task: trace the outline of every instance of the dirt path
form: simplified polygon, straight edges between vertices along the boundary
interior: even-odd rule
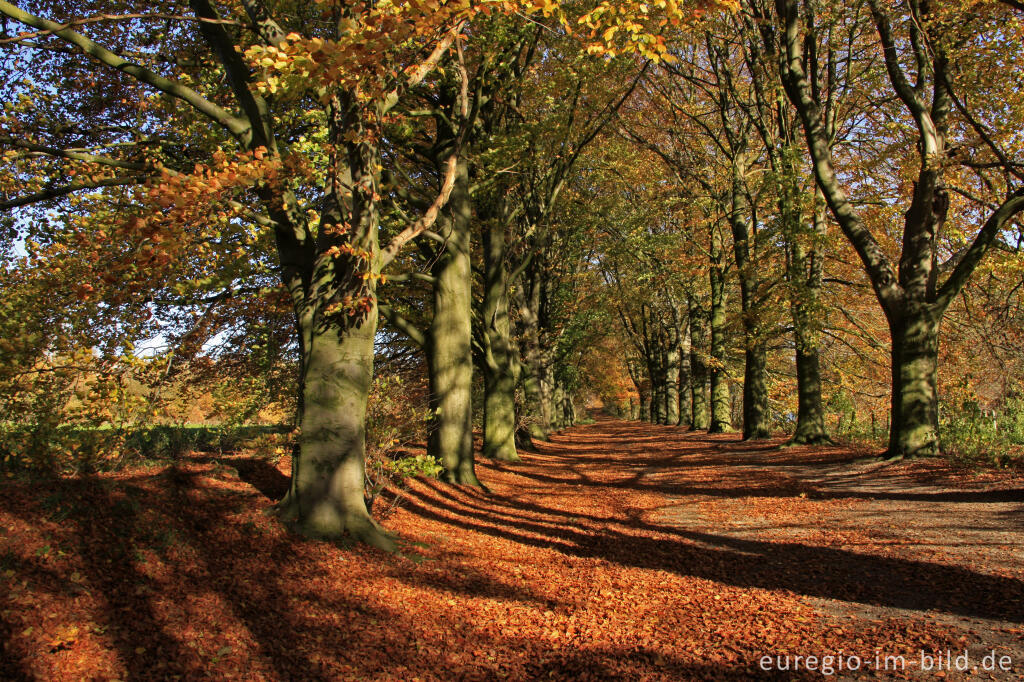
[[[477,467],[488,492],[417,481],[386,526],[404,538],[404,557],[385,556],[373,550],[299,541],[262,513],[282,491],[287,469],[241,455],[216,462],[198,456],[193,464],[36,486],[0,483],[0,678],[272,679],[785,679],[930,678],[920,670],[923,654],[938,668],[937,652],[953,651],[951,678],[1024,679],[1024,573],[1021,559],[1024,501],[1021,478],[1008,475],[969,476],[928,464],[881,467],[854,463],[859,454],[840,449],[777,448],[778,443],[742,444],[733,436],[710,436],[674,428],[605,420],[556,435],[518,465],[481,461]],[[968,672],[956,673],[956,656],[967,650]],[[985,654],[995,649],[995,671],[984,671]]]

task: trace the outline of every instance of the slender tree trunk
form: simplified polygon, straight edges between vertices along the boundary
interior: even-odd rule
[[[556,381],[552,391],[552,404],[554,408],[552,416],[552,425],[556,430],[560,430],[566,426],[564,407],[565,394],[563,386]]]
[[[443,480],[453,483],[480,486],[474,470],[472,431],[472,352],[470,238],[471,211],[468,167],[463,159],[459,164],[451,200],[453,216],[449,223],[444,247],[434,266],[434,312],[429,331],[427,353],[431,408],[434,414],[428,441],[428,454],[438,458],[444,467]]]
[[[770,436],[768,417],[767,365],[765,344],[761,328],[761,306],[757,301],[759,282],[755,261],[756,245],[751,243],[752,238],[746,197],[743,191],[741,175],[743,170],[738,161],[734,161],[732,191],[729,219],[733,240],[733,250],[740,285],[745,354],[744,380],[742,398],[743,406],[743,440],[766,438]]]
[[[669,335],[666,356],[666,424],[677,425],[680,420],[680,377],[681,347],[679,330],[674,326]]]
[[[726,379],[726,339],[725,334],[726,318],[726,303],[725,280],[722,266],[720,249],[714,248],[710,270],[711,292],[711,314],[710,319],[711,341],[711,358],[710,377],[711,399],[710,433],[722,433],[732,430],[731,415],[731,401],[728,383]]]
[[[540,338],[540,323],[539,316],[541,297],[540,286],[538,282],[531,280],[523,282],[521,286],[516,288],[516,300],[522,331],[520,337],[522,362],[520,369],[520,378],[524,394],[528,421],[528,437],[546,441],[552,428],[551,424],[550,389]]]
[[[641,365],[638,361],[631,357],[626,357],[626,364],[627,372],[635,388],[637,395],[636,399],[630,397],[630,419],[634,421],[642,419],[641,412],[644,392]]]
[[[680,356],[678,389],[679,397],[677,426],[692,426],[693,422],[691,387],[692,383],[689,319],[688,313],[678,331],[681,341],[679,349]]]
[[[551,376],[551,372],[541,352],[538,356],[539,364],[537,368],[538,384],[540,389],[538,406],[541,423],[546,437],[554,427],[555,413],[555,385]]]
[[[660,424],[665,423],[665,414],[664,416],[665,402],[664,396],[665,386],[663,371],[661,366],[660,349],[652,343],[651,355],[648,359],[649,374],[651,378],[651,398],[650,419],[651,423]]]
[[[813,240],[809,248],[803,242],[804,233],[799,212],[792,206],[798,194],[797,187],[792,187],[781,212],[787,222],[786,230],[790,245],[790,259],[789,276],[797,377],[798,407],[797,420],[792,440],[793,444],[821,444],[829,442],[825,426],[821,395],[821,381],[819,344],[820,322],[819,300],[822,281],[822,265],[817,242],[825,233],[825,205],[819,188],[815,193]],[[789,168],[790,173],[795,177],[795,169]]]
[[[690,309],[690,334],[691,338],[690,355],[690,378],[691,408],[692,412],[690,426],[696,430],[707,430],[710,425],[710,411],[708,397],[708,385],[709,371],[705,357],[709,350],[708,317],[705,311],[691,304]]]
[[[904,313],[889,320],[892,342],[892,390],[890,440],[887,455],[893,458],[937,455],[939,451],[937,369],[940,324],[942,312],[933,305],[908,302]]]

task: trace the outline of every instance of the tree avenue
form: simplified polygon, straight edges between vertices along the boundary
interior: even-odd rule
[[[126,2],[0,0],[0,211],[3,217],[0,383],[5,394],[0,467],[84,471],[125,461],[132,435],[172,421],[173,405],[201,385],[224,423],[251,424],[273,404],[296,429],[289,488],[276,510],[293,529],[315,538],[352,537],[391,552],[398,546],[367,509],[375,473],[438,474],[446,484],[476,486],[474,428],[480,429],[482,456],[511,462],[595,408],[625,418],[758,440],[784,433],[794,444],[823,445],[840,439],[886,440],[885,457],[929,456],[966,449],[961,425],[981,415],[1016,424],[1024,365],[1015,349],[1024,237],[1024,99],[1010,55],[1024,49],[1024,15],[1015,3],[987,2],[744,0],[737,2],[474,0],[375,2],[216,0]],[[421,437],[426,451],[416,460],[402,450]]]

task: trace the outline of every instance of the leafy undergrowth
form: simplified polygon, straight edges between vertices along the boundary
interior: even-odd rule
[[[858,473],[849,450],[742,445],[734,436],[710,436],[634,423],[602,421],[556,436],[518,464],[479,462],[478,471],[489,492],[417,480],[387,525],[403,538],[404,556],[296,539],[264,513],[285,488],[287,467],[244,455],[47,483],[0,484],[0,679],[538,679],[726,679],[766,677],[820,679],[820,671],[763,671],[762,656],[859,656],[861,671],[832,669],[837,677],[917,677],[920,652],[969,649],[973,665],[989,643],[1021,668],[1024,585],[1019,563],[996,561],[1021,534],[1020,477],[1006,473],[979,478],[923,462]],[[961,539],[954,530],[932,530],[948,540],[935,543],[913,496],[901,498],[899,490],[954,483],[953,493],[914,492],[969,527],[993,504],[1010,513],[998,542],[981,542],[966,556],[952,551]],[[887,655],[906,659],[906,670],[881,670]],[[851,478],[877,484],[866,492],[849,485]],[[922,537],[899,540],[909,526]]]

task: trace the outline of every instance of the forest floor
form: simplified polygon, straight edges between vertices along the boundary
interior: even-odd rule
[[[416,480],[385,526],[402,538],[403,555],[297,539],[264,513],[286,487],[287,458],[276,466],[246,453],[214,458],[200,453],[179,464],[43,483],[0,482],[0,679],[396,679],[786,679],[931,678],[1024,679],[1024,479],[1019,472],[959,470],[937,461],[885,464],[862,461],[864,453],[842,448],[779,447],[781,440],[743,444],[735,434],[719,436],[633,422],[603,420],[558,434],[516,465],[477,460],[487,492]]]

